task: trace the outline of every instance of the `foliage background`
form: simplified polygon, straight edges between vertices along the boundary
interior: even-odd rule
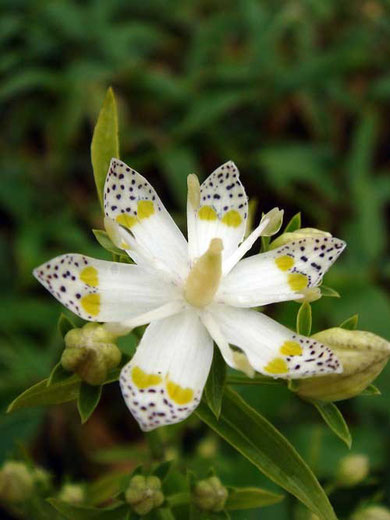
[[[63,252],[78,252],[107,259],[89,229],[103,226],[94,186],[89,153],[91,134],[107,85],[113,85],[119,106],[122,158],[150,179],[181,227],[185,229],[186,174],[196,172],[203,178],[221,163],[231,158],[238,165],[248,194],[259,202],[257,216],[277,205],[285,209],[286,219],[302,210],[304,226],[323,228],[348,241],[348,248],[324,282],[343,294],[340,300],[325,298],[313,305],[315,331],[338,324],[357,311],[360,316],[359,328],[370,330],[390,339],[390,272],[388,230],[390,211],[390,123],[390,3],[378,0],[242,0],[122,1],[0,0],[0,104],[2,127],[0,139],[1,283],[0,322],[0,401],[3,409],[19,392],[48,374],[63,348],[55,325],[61,308],[32,278],[32,268]],[[116,384],[106,388],[98,410],[82,429],[73,404],[45,410],[33,409],[0,418],[0,459],[5,459],[25,446],[37,462],[54,472],[57,479],[91,480],[114,466],[132,468],[143,458],[144,442],[140,431],[125,409]],[[390,366],[377,381],[382,397],[358,397],[341,405],[354,436],[353,451],[368,454],[373,469],[371,482],[357,490],[334,494],[332,499],[340,516],[349,513],[358,502],[375,494],[390,506]],[[246,399],[268,417],[294,443],[322,480],[334,475],[338,459],[349,451],[325,428],[313,410],[283,388],[265,386],[241,389]],[[212,464],[224,483],[273,486],[249,464],[192,417],[184,426],[173,427],[164,433],[170,454],[202,474]],[[262,512],[263,519],[292,519],[292,503],[289,499]],[[291,303],[268,309],[272,315],[293,327],[298,304]],[[233,518],[258,518],[254,511]]]

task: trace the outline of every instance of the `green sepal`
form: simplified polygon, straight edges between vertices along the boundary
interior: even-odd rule
[[[290,443],[274,426],[249,405],[232,389],[227,387],[225,390],[221,414],[218,421],[205,403],[201,402],[195,413],[210,427],[214,430],[269,478],[300,500],[322,520],[338,520],[327,496],[312,471]]]
[[[130,262],[130,258],[126,255],[124,251],[115,246],[109,237],[106,231],[98,229],[92,229],[93,234],[100,245],[106,250],[112,254],[117,256],[121,259],[128,259]]]
[[[77,406],[80,416],[82,424],[86,422],[92,414],[96,408],[100,400],[102,391],[102,385],[90,385],[82,381],[80,385]]]
[[[252,487],[244,488],[228,487],[229,494],[225,506],[226,510],[239,510],[263,507],[278,503],[284,499],[283,495],[278,494],[259,488]]]
[[[49,377],[47,380],[47,386],[50,386],[54,384],[62,382],[66,380],[73,375],[72,374],[72,373],[64,369],[60,361],[54,367],[51,372]]]
[[[311,306],[307,301],[301,304],[297,314],[296,327],[297,333],[306,336],[310,336],[311,332],[312,324],[312,313]]]
[[[66,333],[75,328],[76,328],[76,326],[68,316],[67,316],[63,313],[61,313],[59,317],[57,325],[59,332],[63,338],[65,337]]]
[[[354,314],[354,315],[342,322],[339,326],[341,328],[348,330],[356,330],[358,325],[359,316],[358,314]]]
[[[360,396],[377,396],[382,394],[381,392],[375,385],[371,384],[358,395]]]
[[[238,374],[233,375],[229,375],[226,380],[226,384],[231,385],[273,385],[271,386],[279,385],[283,385],[286,383],[281,379],[277,379],[259,374],[257,374],[252,378],[244,375]]]
[[[338,408],[335,404],[331,402],[315,401],[311,401],[320,414],[323,419],[328,426],[347,446],[350,450],[352,443],[352,437],[350,431],[346,422],[342,414]]]
[[[226,381],[226,364],[218,347],[214,347],[213,359],[211,369],[205,387],[205,397],[208,405],[218,420],[221,411],[222,399]]]
[[[341,297],[338,291],[334,290],[334,289],[324,285],[322,285],[320,286],[321,294],[323,297],[330,297],[339,298]]]
[[[301,227],[301,213],[299,212],[293,216],[288,223],[285,228],[283,232],[283,233],[292,232],[299,230]]]
[[[103,199],[104,185],[110,162],[112,158],[119,158],[118,120],[116,104],[114,94],[111,86],[107,91],[94,129],[91,146],[91,158],[95,182],[100,203],[103,209]]]
[[[169,460],[171,461],[165,461],[156,465],[153,470],[152,474],[157,477],[163,482],[166,478],[168,474],[171,469],[173,462],[173,461]]]

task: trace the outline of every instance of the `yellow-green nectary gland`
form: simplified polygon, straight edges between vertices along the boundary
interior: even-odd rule
[[[196,261],[189,274],[184,289],[184,296],[189,303],[197,307],[202,307],[208,305],[212,300],[218,288],[222,272],[222,251],[223,247],[222,240],[217,237],[211,240],[208,250]]]

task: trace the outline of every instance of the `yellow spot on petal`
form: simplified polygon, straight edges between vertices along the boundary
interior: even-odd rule
[[[139,219],[144,219],[148,218],[155,213],[154,204],[152,201],[148,200],[142,200],[138,202],[137,210],[137,214]]]
[[[132,369],[132,373],[131,373],[133,381],[138,388],[143,389],[153,386],[158,385],[162,380],[161,376],[157,374],[146,374],[140,367],[136,366]]]
[[[177,384],[171,381],[168,381],[166,387],[167,385],[167,391],[170,398],[175,402],[180,405],[186,404],[190,402],[193,398],[194,393],[191,388],[184,388]]]
[[[230,227],[239,227],[242,222],[242,218],[238,211],[234,210],[229,210],[223,217],[221,221],[226,225]]]
[[[82,306],[87,313],[92,316],[96,316],[99,314],[100,310],[100,295],[96,293],[94,293],[83,296],[80,301]]]
[[[275,260],[277,267],[283,271],[286,271],[290,269],[295,264],[294,260],[291,256],[285,255],[283,256],[277,257]]]
[[[117,222],[125,227],[130,229],[132,227],[137,223],[137,219],[135,216],[128,214],[121,214],[116,217],[116,222]]]
[[[288,275],[288,282],[290,286],[290,288],[294,291],[298,291],[302,290],[306,288],[308,284],[308,279],[306,275],[298,273],[292,273]]]
[[[285,360],[281,358],[275,358],[269,362],[264,368],[265,371],[271,374],[283,374],[288,373],[289,370],[287,364]]]
[[[85,283],[93,287],[97,287],[99,283],[98,278],[98,272],[96,268],[92,266],[88,266],[83,269],[80,274],[80,280]]]
[[[280,348],[280,353],[286,356],[294,356],[301,355],[303,351],[302,352],[302,348],[298,342],[294,341],[285,341],[281,347]]]
[[[202,220],[211,221],[217,220],[218,216],[214,209],[210,206],[203,206],[199,209],[198,214],[198,218]]]

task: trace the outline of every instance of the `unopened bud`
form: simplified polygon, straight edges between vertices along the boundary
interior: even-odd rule
[[[360,510],[353,514],[351,520],[390,520],[390,510],[385,507],[376,505],[372,505]]]
[[[88,323],[83,327],[70,330],[65,337],[65,343],[66,347],[61,358],[61,362],[64,369],[77,373],[81,379],[92,385],[98,385],[103,383],[106,379],[108,370],[114,368],[119,364],[121,357],[121,353],[114,341],[116,337],[113,333],[107,330],[104,326],[94,323]]]
[[[30,471],[23,462],[10,461],[4,464],[0,471],[0,502],[7,503],[18,503],[28,500],[32,494],[34,482]]]
[[[369,472],[369,460],[367,456],[362,454],[352,454],[342,458],[340,462],[336,477],[338,484],[343,487],[352,487],[360,483],[368,476]]]
[[[85,500],[85,490],[83,486],[79,484],[68,483],[63,486],[59,493],[58,498],[62,501],[74,505],[78,505],[82,504]]]
[[[145,515],[154,509],[162,505],[164,501],[164,496],[161,487],[161,482],[159,478],[155,476],[148,476],[136,475],[131,479],[130,484],[125,493],[125,499],[131,506],[135,513],[141,516]]]
[[[262,217],[261,223],[268,219],[268,223],[261,233],[262,236],[271,236],[275,234],[280,230],[283,220],[284,211],[279,209],[280,208],[275,207]]]
[[[331,237],[332,235],[327,232],[313,228],[301,228],[301,229],[291,232],[284,233],[278,237],[270,244],[269,249],[275,249],[284,245],[288,243],[306,238],[314,238]]]
[[[316,340],[330,347],[342,364],[343,373],[297,380],[296,391],[302,398],[326,401],[336,401],[351,398],[361,393],[382,371],[390,356],[390,343],[382,338],[370,332],[353,330],[347,330],[340,328],[331,328],[311,336]]]
[[[194,490],[194,502],[201,510],[215,512],[223,511],[228,495],[228,491],[221,483],[218,477],[213,476],[196,483]]]

